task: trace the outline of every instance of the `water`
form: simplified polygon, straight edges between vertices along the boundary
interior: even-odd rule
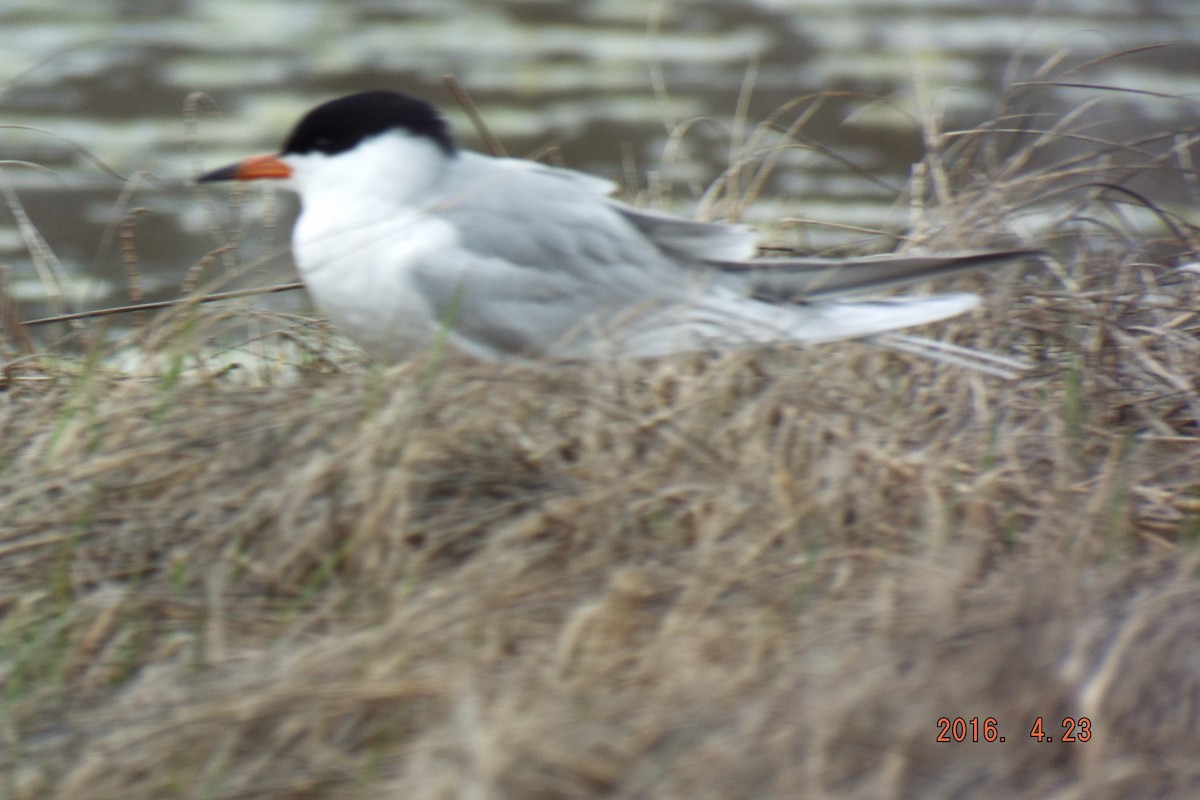
[[[751,222],[795,217],[823,224],[803,226],[797,239],[817,248],[854,239],[844,226],[882,227],[896,222],[895,196],[923,149],[915,119],[924,91],[951,129],[991,118],[1002,85],[1034,75],[1039,65],[1065,54],[1054,74],[1079,82],[1187,95],[1200,83],[1200,45],[1185,43],[1099,64],[1072,75],[1066,68],[1116,51],[1169,42],[1200,42],[1200,6],[1188,0],[1088,0],[1002,4],[968,0],[838,0],[514,1],[118,0],[89,3],[7,0],[0,8],[0,124],[40,129],[0,128],[0,158],[39,166],[6,166],[2,174],[44,242],[34,258],[9,209],[0,207],[0,258],[6,286],[27,317],[66,308],[122,303],[132,264],[148,297],[174,296],[188,271],[229,236],[241,237],[243,260],[263,259],[249,283],[290,279],[286,243],[294,201],[260,186],[231,201],[226,189],[200,191],[186,182],[197,171],[277,147],[296,117],[316,102],[363,88],[392,87],[423,96],[443,107],[468,147],[481,147],[479,139],[442,79],[450,73],[467,89],[490,129],[513,155],[531,154],[617,179],[628,196],[690,211],[756,125],[795,99],[830,89],[801,131],[818,149],[789,149],[763,196],[746,211]],[[1060,112],[1101,96],[1106,133],[1135,135],[1196,129],[1199,113],[1193,101],[1065,87],[1027,89],[1025,105]],[[60,269],[64,298],[47,298],[45,272]],[[807,106],[802,104],[780,118],[785,127]]]

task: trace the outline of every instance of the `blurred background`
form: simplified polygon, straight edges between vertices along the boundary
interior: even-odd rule
[[[898,224],[897,196],[925,149],[919,118],[935,110],[945,131],[974,126],[1004,111],[1082,114],[1074,124],[1096,137],[1153,138],[1158,149],[1200,128],[1200,5],[1191,0],[1008,0],[740,0],[507,0],[99,0],[83,5],[63,0],[6,0],[0,8],[0,170],[5,202],[0,208],[0,267],[7,292],[20,302],[25,316],[125,302],[128,269],[135,268],[148,298],[174,296],[207,253],[233,239],[260,265],[247,280],[260,284],[292,278],[286,245],[295,203],[288,194],[259,185],[237,191],[187,186],[196,172],[277,147],[298,115],[318,102],[360,89],[386,87],[420,95],[442,107],[468,148],[484,147],[443,78],[454,75],[506,150],[614,178],[627,198],[694,214],[705,190],[738,155],[757,125],[775,116],[781,129],[799,120],[795,147],[782,150],[772,180],[743,216],[754,223],[799,219],[800,240],[814,250],[852,241],[858,231]],[[45,270],[61,270],[62,297],[47,301]]]

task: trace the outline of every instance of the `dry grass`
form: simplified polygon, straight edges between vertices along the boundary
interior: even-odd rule
[[[168,344],[160,375],[142,378],[63,358],[9,362],[0,403],[0,790],[2,798],[472,797],[878,798],[1195,796],[1200,786],[1200,584],[1195,539],[1200,527],[1200,344],[1194,276],[1171,272],[1154,254],[1192,250],[1194,231],[1175,217],[1160,241],[1118,226],[1120,211],[1101,189],[1053,203],[1052,267],[984,276],[987,311],[938,329],[953,341],[1025,355],[1037,368],[1009,383],[859,344],[645,363],[551,368],[460,364],[434,355],[387,371],[308,358],[284,384],[240,382]],[[1052,166],[968,182],[933,160],[956,190],[923,236],[964,247],[1011,234],[993,221],[998,208],[1021,207],[1064,183]],[[995,718],[1005,742],[937,743],[940,717]],[[1063,718],[1090,720],[1089,742],[1061,742]],[[1054,743],[1028,737],[1038,717]],[[1097,156],[1088,182],[1110,177]],[[959,158],[964,175],[982,163]]]

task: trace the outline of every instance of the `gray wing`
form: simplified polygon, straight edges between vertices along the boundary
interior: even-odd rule
[[[452,166],[439,196],[431,200],[430,209],[453,223],[461,246],[454,255],[424,266],[416,276],[425,297],[466,349],[486,358],[511,353],[571,355],[575,349],[563,339],[589,323],[614,329],[640,313],[652,319],[664,308],[694,304],[700,298],[709,306],[681,319],[701,332],[727,324],[756,326],[747,338],[761,340],[764,319],[783,338],[815,340],[821,337],[796,323],[824,319],[789,304],[896,286],[1036,255],[1036,250],[1003,250],[924,256],[883,256],[857,259],[753,258],[755,234],[745,227],[698,222],[635,209],[608,198],[613,184],[585,174],[524,161],[462,153]],[[889,329],[885,322],[864,326],[873,306],[837,306],[838,324],[825,326],[839,339]],[[889,308],[886,318],[901,327],[947,316],[941,308],[927,308],[916,301],[901,314]],[[948,298],[956,313],[968,307],[967,295]],[[586,330],[578,341],[580,350],[586,349]]]
[[[613,183],[587,174],[517,159],[496,159],[467,152],[460,155],[439,202],[460,232],[464,246],[477,253],[497,256],[532,268],[574,271],[591,280],[605,279],[605,269],[636,266],[661,280],[677,280],[684,272],[720,273],[725,284],[750,296],[775,302],[819,299],[895,287],[1039,255],[1037,250],[1014,249],[925,255],[890,255],[855,258],[754,258],[757,234],[746,226],[701,222],[628,206],[609,198]]]
[[[456,159],[437,201],[437,210],[455,225],[463,245],[476,253],[497,256],[522,265],[557,270],[586,270],[592,278],[602,277],[597,271],[615,265],[639,264],[650,272],[710,266],[704,262],[750,258],[754,251],[757,234],[742,226],[700,222],[631,207],[609,198],[614,184],[591,175],[517,159],[496,159],[465,151]]]
[[[890,255],[843,259],[803,258],[765,258],[734,262],[718,262],[713,265],[743,284],[752,297],[773,302],[809,301],[871,292],[976,270],[987,266],[1040,256],[1042,251],[1027,249],[1015,249],[920,255]]]
[[[574,270],[552,270],[521,265],[507,259],[461,251],[452,258],[422,264],[412,272],[416,286],[455,345],[479,358],[492,359],[507,355],[575,357],[588,354],[598,337],[610,337],[621,321],[638,318],[641,314],[673,304],[678,298],[647,282],[643,271],[614,265],[612,280],[601,281]]]
[[[736,263],[752,259],[756,250],[759,235],[747,226],[696,221],[661,213],[634,208],[611,200],[610,205],[614,208],[643,235],[661,249],[686,260],[691,260],[699,263],[730,262]]]
[[[426,208],[453,224],[457,237],[455,252],[419,267],[413,276],[434,311],[465,349],[487,358],[509,353],[570,355],[575,349],[584,350],[585,335],[580,326],[610,324],[637,311],[677,302],[684,296],[690,259],[681,259],[649,238],[642,228],[662,225],[679,235],[684,226],[650,215],[628,214],[608,197],[613,184],[585,174],[514,159],[497,159],[466,152],[456,158],[439,194]],[[702,274],[715,277],[717,271],[706,268]]]

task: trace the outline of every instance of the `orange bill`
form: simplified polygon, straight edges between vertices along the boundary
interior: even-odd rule
[[[291,176],[291,170],[281,159],[278,154],[270,154],[248,158],[234,164],[205,173],[197,178],[196,182],[210,182],[234,180],[242,181],[260,179],[283,179]]]

